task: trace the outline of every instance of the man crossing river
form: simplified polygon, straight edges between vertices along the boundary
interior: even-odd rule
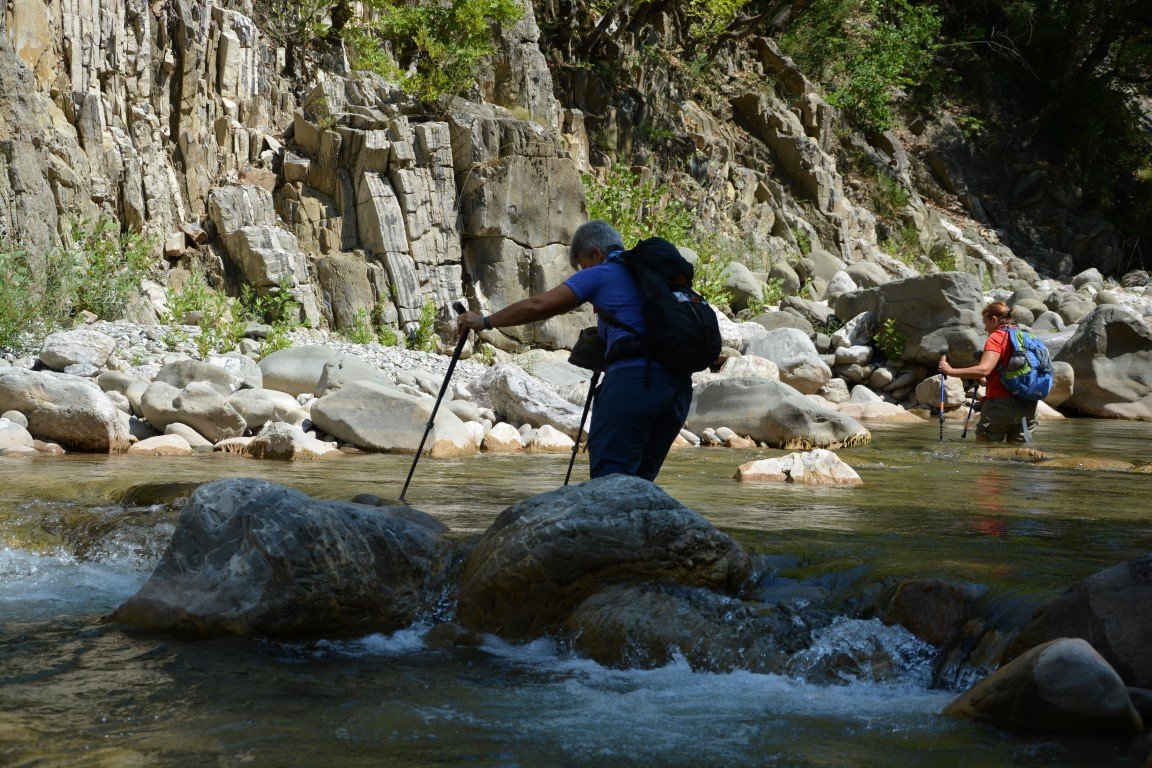
[[[605,221],[593,220],[576,229],[571,242],[568,261],[577,272],[547,292],[518,301],[485,317],[470,311],[457,316],[458,332],[488,330],[542,321],[590,302],[599,314],[597,331],[607,346],[605,376],[597,394],[589,431],[588,445],[591,478],[618,473],[654,480],[672,444],[687,417],[692,395],[691,373],[675,373],[640,352],[615,359],[636,336],[646,332],[643,296],[630,270],[620,259],[625,250],[621,235]],[[615,324],[606,320],[606,315],[615,318]]]

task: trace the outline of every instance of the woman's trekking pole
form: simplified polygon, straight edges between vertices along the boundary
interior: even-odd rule
[[[564,482],[564,486],[568,485],[573,469],[577,454],[579,450],[580,442],[583,432],[583,428],[596,392],[599,378],[602,371],[598,369],[593,372],[590,382],[589,391],[583,411],[580,422],[577,435]]]
[[[942,373],[940,375],[940,392],[939,415],[939,442],[944,443],[944,429],[945,417],[944,413],[945,403],[945,397],[946,375]]]
[[[972,397],[965,420],[961,438],[964,439],[968,430],[969,424],[977,397],[979,386],[977,382],[974,382]]]
[[[423,435],[399,497],[400,504],[406,504],[405,496],[428,436],[434,425],[434,421],[439,407],[447,389],[451,377],[468,337],[468,330],[466,329],[459,339],[453,354],[437,398],[428,421]],[[459,315],[466,311],[462,303],[458,301],[452,304],[453,310]]]

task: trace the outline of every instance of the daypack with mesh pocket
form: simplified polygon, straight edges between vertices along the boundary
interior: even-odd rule
[[[1000,366],[1001,378],[1007,390],[1014,396],[1027,401],[1036,401],[1044,399],[1051,391],[1054,379],[1054,373],[1049,353],[1045,345],[1032,333],[1010,325],[1006,330],[1011,352],[1007,363]]]

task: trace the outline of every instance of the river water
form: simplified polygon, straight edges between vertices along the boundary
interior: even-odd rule
[[[481,647],[436,650],[424,647],[420,628],[340,642],[289,643],[233,638],[194,642],[127,632],[101,619],[143,584],[168,540],[178,505],[126,506],[115,499],[142,482],[201,482],[227,476],[260,476],[321,497],[347,499],[360,492],[396,498],[411,458],[373,455],[296,466],[208,453],[185,459],[70,456],[0,461],[0,765],[7,766],[923,766],[1142,766],[1152,743],[1145,739],[1083,739],[1016,735],[937,714],[958,692],[930,687],[932,651],[903,631],[871,621],[842,618],[822,632],[811,654],[832,653],[862,642],[885,647],[900,663],[894,677],[816,684],[786,675],[696,673],[683,660],[649,671],[608,670],[544,642],[514,646],[489,637]],[[737,483],[730,476],[744,460],[782,453],[700,449],[673,452],[659,481],[666,490],[796,578],[938,576],[979,583],[1030,604],[1108,566],[1152,550],[1152,477],[1130,472],[1046,468],[1013,461],[960,437],[956,426],[940,444],[934,425],[873,428],[874,444],[840,452],[865,480],[859,488],[827,489]],[[438,517],[460,536],[479,533],[509,504],[562,483],[567,457],[479,457],[467,460],[421,460],[407,498],[412,505]],[[1049,452],[1152,463],[1152,424],[1079,420],[1045,424],[1038,445]]]

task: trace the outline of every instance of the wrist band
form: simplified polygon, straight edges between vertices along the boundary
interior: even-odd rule
[[[493,327],[489,316],[483,316],[483,326],[485,330],[492,330]]]

